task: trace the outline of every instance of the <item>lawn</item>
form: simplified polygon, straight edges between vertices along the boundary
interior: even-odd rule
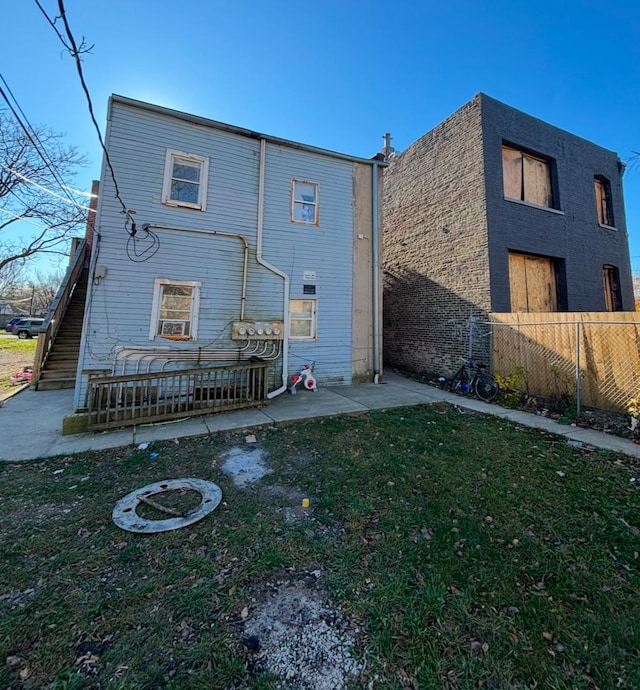
[[[16,336],[9,334],[0,334],[0,400],[11,389],[10,378],[13,373],[17,371],[22,371],[24,367],[33,365],[38,338],[34,338],[22,340]]]
[[[629,457],[568,445],[565,439],[443,404],[341,417],[258,431],[253,445],[241,433],[159,444],[0,466],[0,688],[243,689],[294,688],[467,689],[640,689],[640,491],[640,467]],[[118,529],[111,520],[112,507],[123,495],[160,479],[194,477],[214,481],[222,490],[223,502],[203,520],[183,530],[141,536]],[[193,497],[177,496],[183,510]]]

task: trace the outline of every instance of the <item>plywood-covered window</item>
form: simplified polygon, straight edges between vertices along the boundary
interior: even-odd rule
[[[291,222],[313,225],[319,225],[319,187],[318,183],[311,182],[304,180],[293,179],[291,187]]]
[[[200,210],[205,210],[206,206],[208,167],[208,161],[206,157],[198,156],[173,150],[167,150],[165,162],[165,169],[162,200],[166,205],[178,206]]]
[[[290,302],[290,338],[293,340],[312,340],[316,338],[317,334],[317,318],[316,299],[292,299]]]
[[[510,146],[502,146],[504,196],[507,198],[522,201],[549,208],[554,208],[554,197],[552,185],[551,162],[548,160]]]
[[[603,225],[614,227],[614,221],[611,200],[611,190],[609,180],[603,176],[594,176],[594,183],[596,202],[596,207],[598,222]]]
[[[552,258],[509,252],[510,312],[553,312],[558,311],[558,295],[556,261]]]
[[[604,292],[605,296],[605,307],[607,311],[623,311],[619,275],[618,267],[612,265],[603,265]]]
[[[154,293],[149,338],[153,339],[158,336],[174,340],[190,340],[197,337],[197,329],[200,289],[200,282],[175,281],[164,279],[156,279],[154,286]]]

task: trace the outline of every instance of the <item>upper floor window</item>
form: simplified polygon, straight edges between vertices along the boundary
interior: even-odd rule
[[[598,175],[594,177],[594,182],[598,222],[603,225],[614,227],[614,221],[611,200],[611,187],[608,179]]]
[[[521,201],[549,208],[555,208],[552,184],[551,164],[549,160],[509,146],[502,146],[504,197]]]
[[[314,225],[318,225],[319,221],[319,205],[318,201],[319,187],[317,183],[293,179],[291,191],[291,221],[294,222]]]
[[[159,336],[176,340],[190,340],[196,338],[199,306],[200,284],[196,282],[176,281],[159,278],[155,280],[149,339]]]
[[[167,150],[165,165],[165,169],[162,200],[166,204],[202,210],[206,208],[207,179],[208,175],[208,158],[180,152],[173,150]]]

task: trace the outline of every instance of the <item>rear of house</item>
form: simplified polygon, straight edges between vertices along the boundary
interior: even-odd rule
[[[460,357],[473,353],[488,361],[490,345],[487,329],[476,328],[478,323],[487,322],[492,312],[530,312],[634,310],[634,304],[622,188],[623,163],[614,153],[481,94],[477,96],[391,161],[385,175],[384,214],[385,238],[385,304],[384,325],[386,362],[403,368],[452,374]]]
[[[378,184],[382,171],[378,163],[271,137],[203,118],[114,95],[110,102],[106,143],[108,154],[103,170],[74,404],[79,411],[86,406],[90,377],[176,370],[204,366],[228,366],[256,361],[268,363],[268,395],[273,396],[287,390],[293,376],[309,365],[319,385],[346,384],[375,376],[381,336],[374,331],[381,302],[374,290],[378,266]]]

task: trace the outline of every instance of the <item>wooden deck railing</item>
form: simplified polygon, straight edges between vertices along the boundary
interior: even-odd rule
[[[210,414],[220,411],[249,407],[261,404],[266,400],[268,362],[260,362],[221,367],[215,367],[119,376],[90,376],[88,399],[88,430],[93,431],[145,423],[161,422],[192,416]]]

